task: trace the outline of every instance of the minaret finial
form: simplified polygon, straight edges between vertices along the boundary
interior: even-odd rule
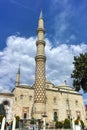
[[[43,18],[43,17],[42,8],[40,14],[39,19]]]
[[[66,84],[66,80],[64,80],[65,86]]]

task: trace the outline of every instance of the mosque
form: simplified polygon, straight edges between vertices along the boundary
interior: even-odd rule
[[[35,73],[35,81],[33,85],[32,86],[23,84],[20,84],[20,77],[21,79],[20,71],[20,67],[19,65],[18,71],[16,75],[16,81],[14,89],[13,88],[12,92],[4,92],[0,93],[0,104],[4,104],[4,107],[6,112],[6,116],[7,120],[11,120],[14,116],[15,115],[20,117],[20,119],[32,119],[33,116],[35,118],[33,119],[38,119],[43,120],[43,116],[47,117],[46,118],[46,122],[50,123],[49,124],[57,120],[60,121],[62,121],[66,119],[67,118],[77,119],[77,117],[80,117],[84,122],[86,114],[85,113],[85,109],[82,95],[75,91],[73,88],[66,84],[66,82],[57,86],[55,86],[52,82],[47,80],[45,71],[46,61],[45,48],[46,44],[44,38],[45,31],[44,24],[44,19],[41,10],[40,16],[38,21],[37,36],[36,46],[37,48],[35,59],[36,66]]]

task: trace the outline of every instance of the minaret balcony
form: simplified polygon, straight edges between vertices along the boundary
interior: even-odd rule
[[[37,30],[37,34],[39,31],[43,31],[45,34],[45,29],[44,28],[40,28],[40,26]]]
[[[44,61],[45,63],[46,59],[46,56],[42,55],[37,55],[35,58],[36,61]]]
[[[43,44],[45,47],[45,41],[43,40],[37,40],[36,42],[36,46]]]

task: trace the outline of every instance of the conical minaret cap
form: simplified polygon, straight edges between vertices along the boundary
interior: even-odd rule
[[[39,19],[43,19],[43,16],[42,9],[40,13]]]

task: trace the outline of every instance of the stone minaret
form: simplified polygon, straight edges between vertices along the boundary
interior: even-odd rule
[[[16,75],[16,81],[15,86],[19,86],[20,82],[20,64],[18,70],[18,71]]]
[[[35,82],[34,97],[34,108],[33,110],[34,114],[34,118],[39,119],[41,119],[42,115],[45,111],[46,96],[45,83],[45,66],[46,58],[44,50],[45,45],[44,36],[45,31],[44,26],[44,22],[42,14],[42,11],[41,11],[38,23],[38,28],[37,30],[38,38],[36,43],[37,51],[35,59],[36,63],[36,67],[35,78]]]

